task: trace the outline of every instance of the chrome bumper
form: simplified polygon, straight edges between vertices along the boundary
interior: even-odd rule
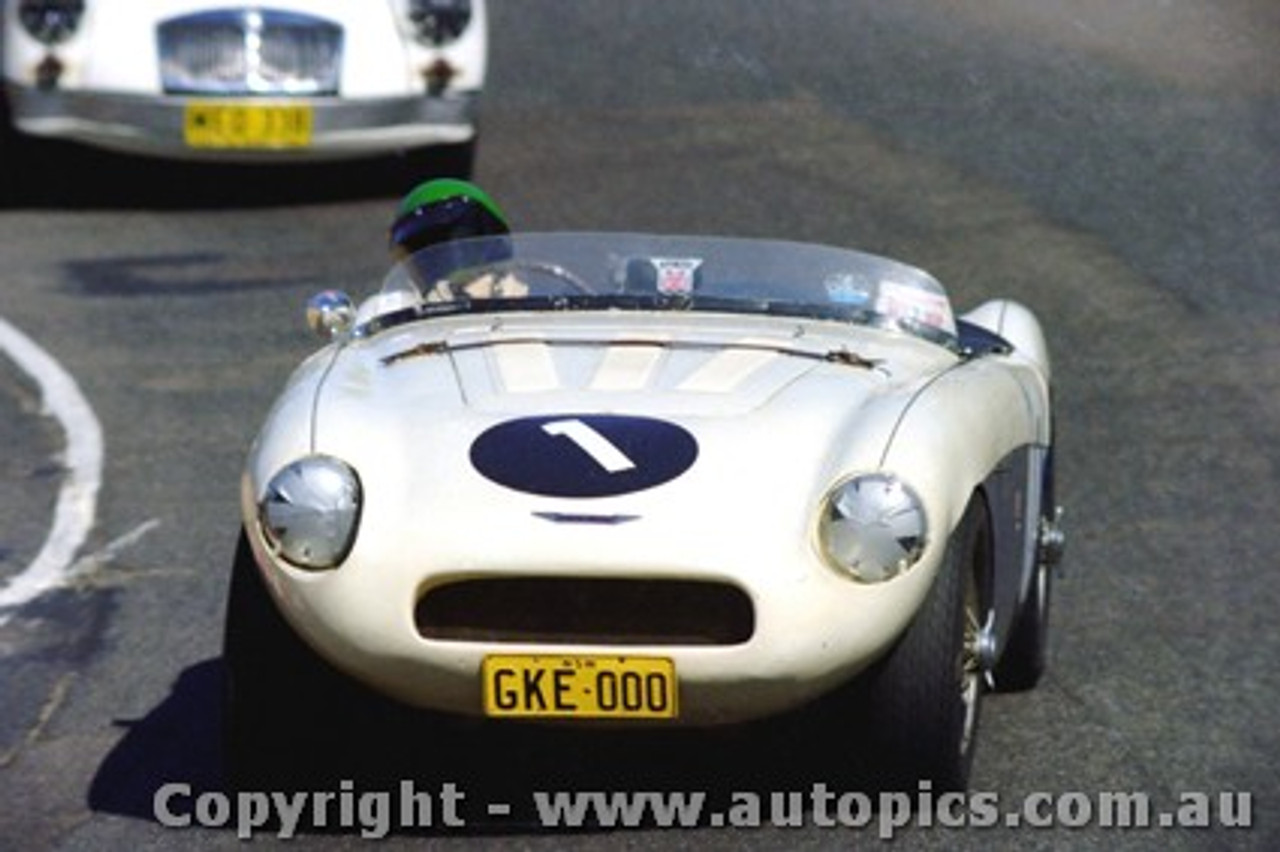
[[[306,147],[274,148],[213,148],[189,146],[184,137],[184,113],[189,101],[212,102],[209,97],[147,96],[68,90],[40,90],[8,83],[6,88],[11,116],[16,128],[31,136],[61,139],[120,152],[176,159],[253,162],[340,159],[387,154],[431,145],[463,143],[474,137],[478,93],[471,92],[441,97],[422,96],[356,100],[327,97],[281,99],[275,102],[310,105],[312,112],[311,141]],[[251,99],[228,99],[227,103],[256,103]]]

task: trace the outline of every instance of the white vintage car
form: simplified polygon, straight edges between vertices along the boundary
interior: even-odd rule
[[[237,778],[323,759],[351,702],[384,697],[431,715],[487,718],[499,726],[539,721],[559,727],[733,725],[821,706],[833,711],[839,732],[814,747],[869,752],[899,782],[965,786],[983,690],[1030,688],[1044,669],[1050,574],[1063,546],[1053,494],[1049,356],[1035,316],[1013,300],[990,301],[957,319],[942,286],[920,269],[852,250],[768,240],[565,233],[461,241],[420,251],[392,270],[381,290],[359,304],[331,290],[309,303],[309,322],[330,341],[295,372],[253,445],[242,482],[243,533],[234,568],[226,625],[228,755]]]
[[[57,138],[125,152],[171,158],[250,161],[347,158],[452,145],[467,153],[476,136],[476,108],[486,75],[487,31],[485,0],[273,0],[250,4],[240,0],[3,0],[3,80],[9,119],[23,139]]]

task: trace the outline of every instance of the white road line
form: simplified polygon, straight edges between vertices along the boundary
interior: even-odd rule
[[[33,562],[0,589],[0,626],[8,621],[14,609],[63,584],[69,575],[77,553],[94,525],[103,464],[103,441],[101,428],[96,416],[71,375],[51,356],[15,327],[0,317],[0,349],[40,387],[44,414],[58,419],[65,433],[66,444],[63,456],[64,476],[54,513],[53,523],[42,549]]]

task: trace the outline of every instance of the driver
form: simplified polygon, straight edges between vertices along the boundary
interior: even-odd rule
[[[401,263],[428,247],[435,250],[417,256],[406,266],[426,292],[426,301],[449,301],[461,298],[517,297],[527,294],[527,287],[509,274],[484,274],[457,285],[459,272],[509,260],[512,254],[508,221],[502,210],[488,194],[475,185],[461,179],[439,178],[423,182],[410,191],[401,202],[389,232],[390,253]],[[497,238],[474,242],[465,241],[478,237]]]

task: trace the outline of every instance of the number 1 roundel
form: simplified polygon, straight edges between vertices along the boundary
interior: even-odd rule
[[[483,432],[472,444],[470,455],[473,466],[488,479],[509,488],[536,495],[562,497],[607,497],[640,491],[670,481],[687,471],[698,456],[698,443],[688,431],[676,424],[652,418],[616,415],[569,415],[520,418],[498,424]]]

